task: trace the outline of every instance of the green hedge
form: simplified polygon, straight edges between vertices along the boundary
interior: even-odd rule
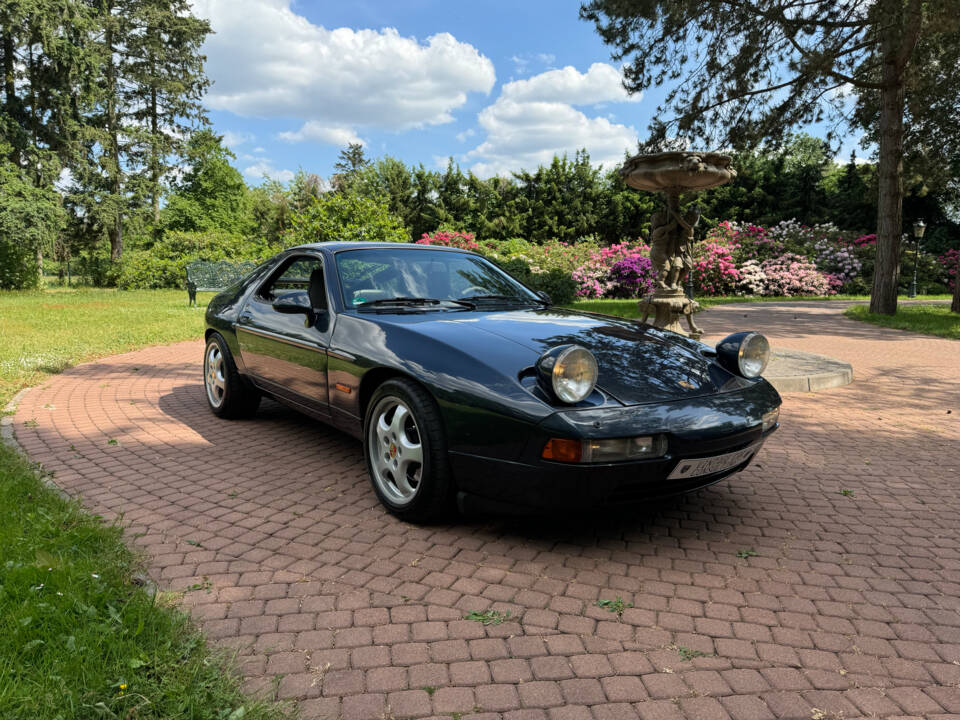
[[[195,260],[214,261],[261,261],[268,258],[280,250],[262,240],[229,233],[215,232],[196,233],[180,232],[169,232],[151,247],[128,251],[124,255],[116,281],[117,286],[123,289],[186,288],[186,266]]]

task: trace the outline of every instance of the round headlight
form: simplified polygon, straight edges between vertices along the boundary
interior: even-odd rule
[[[738,355],[738,363],[742,376],[750,378],[759,377],[765,369],[769,361],[770,355],[770,347],[766,337],[758,333],[750,333],[741,343]]]
[[[755,332],[741,332],[728,336],[717,345],[717,353],[722,365],[729,370],[747,378],[755,378],[760,376],[767,366],[770,356],[770,348],[769,343],[763,335]]]
[[[590,351],[578,345],[571,345],[550,349],[541,359],[539,364],[541,371],[548,375],[551,387],[555,396],[563,402],[573,404],[581,401],[591,394],[597,381],[598,369],[596,359]]]

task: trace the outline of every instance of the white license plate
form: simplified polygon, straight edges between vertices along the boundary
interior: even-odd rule
[[[742,464],[750,458],[760,449],[761,443],[757,443],[746,448],[733,452],[711,457],[701,458],[682,459],[668,477],[669,480],[690,478],[717,473],[724,471]]]

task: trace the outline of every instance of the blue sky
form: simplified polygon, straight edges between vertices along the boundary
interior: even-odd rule
[[[487,0],[480,2],[421,0],[195,0],[194,13],[211,21],[214,32],[205,45],[208,73],[213,83],[206,100],[215,131],[223,134],[248,182],[259,182],[265,174],[286,181],[299,167],[329,178],[339,150],[351,141],[363,141],[369,156],[394,155],[409,164],[444,165],[448,156],[482,177],[535,166],[557,154],[586,147],[595,163],[613,164],[642,137],[664,91],[655,89],[642,96],[627,96],[620,85],[620,71],[591,25],[578,18],[579,2],[567,0]]]

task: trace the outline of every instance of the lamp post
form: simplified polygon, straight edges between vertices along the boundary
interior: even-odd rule
[[[915,240],[915,258],[913,278],[909,295],[910,298],[915,298],[917,294],[918,260],[920,243],[924,234],[926,225],[922,219],[918,219],[913,225],[913,232]]]

